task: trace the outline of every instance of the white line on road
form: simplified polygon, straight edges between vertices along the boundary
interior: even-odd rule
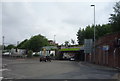
[[[2,78],[4,77],[0,77],[0,80],[4,79]]]
[[[7,69],[0,69],[0,71],[5,71],[9,69]]]

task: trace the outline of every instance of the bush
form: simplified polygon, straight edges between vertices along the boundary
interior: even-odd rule
[[[40,55],[36,53],[36,54],[32,56],[36,57],[39,57]]]
[[[56,55],[56,59],[58,60],[62,60],[63,58],[63,54],[59,53]]]
[[[27,57],[28,55],[28,57],[32,57],[32,55],[33,51],[31,50],[29,50],[28,53]]]

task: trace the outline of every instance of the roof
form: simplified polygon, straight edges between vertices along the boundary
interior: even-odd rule
[[[50,50],[52,50],[59,49],[55,46],[44,46],[43,49]]]

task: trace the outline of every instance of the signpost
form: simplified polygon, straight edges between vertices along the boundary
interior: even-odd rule
[[[93,40],[91,39],[85,39],[84,42],[84,47],[85,59],[86,62],[86,54],[90,54],[90,60],[91,58],[91,53],[93,49],[92,50],[93,46]]]
[[[92,51],[93,44],[93,40],[91,39],[85,39],[84,42],[84,53],[91,53]]]

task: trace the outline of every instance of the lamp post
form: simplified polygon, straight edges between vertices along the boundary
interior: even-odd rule
[[[19,45],[19,41],[17,41],[17,47]]]
[[[4,35],[2,38],[3,38],[2,42],[3,42],[2,46],[2,50],[4,50],[4,37],[5,39]]]
[[[96,40],[95,35],[95,5],[91,5],[91,7],[94,7],[94,63],[95,61],[95,38]]]
[[[55,42],[55,36],[57,35],[54,35],[54,44]]]

